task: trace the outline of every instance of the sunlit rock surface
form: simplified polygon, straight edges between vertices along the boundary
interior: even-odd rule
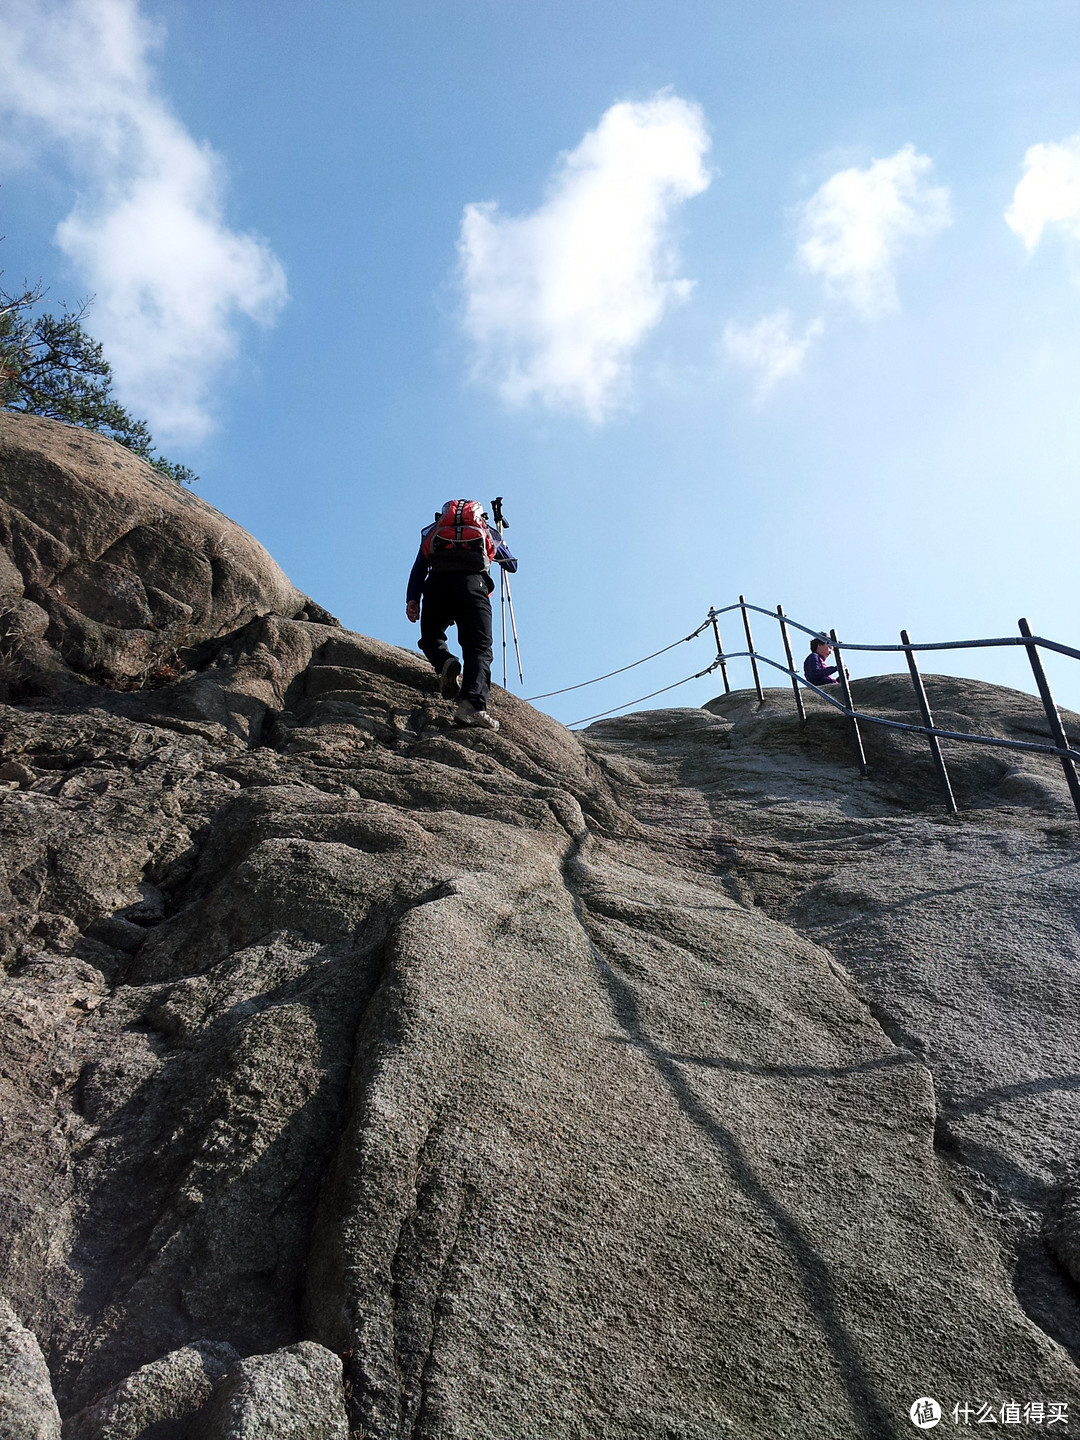
[[[50,617],[44,629],[8,627],[0,757],[4,976],[0,993],[0,1290],[45,1356],[69,1440],[288,1434],[470,1440],[600,1436],[690,1440],[905,1436],[913,1400],[1080,1403],[1076,1153],[1079,829],[1056,761],[971,750],[955,759],[959,817],[945,814],[924,748],[887,732],[867,735],[872,775],[860,778],[843,719],[816,707],[803,731],[784,692],[602,722],[581,737],[498,691],[499,734],[455,730],[420,657],[331,625],[247,540],[241,608],[169,637],[179,654],[166,673],[132,672],[130,634],[84,654],[13,540],[7,613],[28,599]],[[98,473],[69,460],[61,515],[21,479],[81,431],[3,416],[0,488],[25,531],[79,533],[79,506],[98,504]],[[1038,702],[991,686],[930,678],[930,700],[949,726],[1041,738]],[[906,680],[858,681],[860,704],[902,717],[912,706]],[[146,593],[169,590],[149,548],[125,562]],[[90,574],[115,542],[113,527],[79,553]],[[104,626],[103,602],[83,592],[85,624]],[[231,523],[200,505],[207,534]],[[104,462],[127,453],[89,436]]]

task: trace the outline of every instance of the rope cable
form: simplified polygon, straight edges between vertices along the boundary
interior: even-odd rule
[[[569,723],[566,728],[571,729],[628,708],[632,706],[679,687],[694,680],[701,678],[713,672],[719,664],[719,658],[703,670],[674,683],[603,712]]]
[[[692,633],[635,662],[590,680],[557,690],[530,697],[525,697],[527,704],[543,698],[549,698],[583,688],[632,669],[675,648],[681,644],[697,638],[707,627],[710,622],[706,620]]]

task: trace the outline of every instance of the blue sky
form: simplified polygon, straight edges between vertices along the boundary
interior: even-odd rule
[[[586,678],[667,643],[740,594],[856,640],[1011,634],[1023,613],[1040,633],[1080,642],[1075,541],[1080,520],[1080,4],[1058,0],[801,3],[454,3],[136,3],[132,0],[9,0],[0,16],[0,259],[7,288],[43,277],[56,304],[96,294],[89,327],[106,343],[126,402],[149,419],[164,452],[201,473],[200,493],[255,533],[301,587],[357,631],[414,645],[402,600],[419,527],[449,496],[504,497],[521,568],[515,587],[528,695]],[[630,699],[708,663],[706,643],[549,707],[567,722]],[[1023,655],[980,653],[955,668],[1030,689]],[[1080,664],[1051,664],[1060,699],[1080,709]],[[674,692],[675,702],[699,703],[718,689],[714,677]],[[854,675],[877,667],[853,655]]]

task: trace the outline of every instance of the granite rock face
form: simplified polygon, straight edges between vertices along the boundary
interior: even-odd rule
[[[913,1400],[1080,1403],[1076,1298],[1077,826],[1052,764],[975,754],[955,766],[961,816],[943,814],[927,757],[893,737],[872,740],[868,781],[852,766],[843,721],[815,710],[802,730],[779,693],[604,722],[580,737],[498,691],[499,734],[456,730],[421,658],[330,625],[285,596],[188,645],[174,678],[135,690],[123,647],[59,689],[46,682],[53,661],[76,673],[59,627],[20,651],[21,687],[0,713],[0,947],[0,1284],[42,1347],[69,1437],[103,1440],[128,1415],[141,1438],[348,1433],[371,1440],[530,1440],[534,1437],[869,1440],[908,1434]],[[1038,734],[1036,702],[986,685],[930,679],[930,700],[956,724]],[[908,693],[891,677],[859,683],[864,704],[903,713]],[[43,532],[58,527],[24,492],[9,502]],[[139,583],[163,590],[144,555]]]
[[[936,1092],[935,1150],[950,1165],[964,1199],[1002,1243],[1017,1294],[1027,1312],[1074,1356],[1080,1358],[1080,1320],[1074,1287],[1080,1272],[1080,1150],[1080,831],[1059,762],[1050,757],[944,743],[960,814],[948,815],[924,739],[863,726],[870,775],[860,778],[846,720],[811,696],[807,727],[800,727],[789,691],[769,690],[763,706],[747,691],[716,699],[703,711],[654,712],[593,725],[585,745],[606,765],[624,802],[646,823],[673,838],[684,859],[698,852],[707,866],[721,865],[728,893],[823,947],[846,971],[886,1034],[930,1069]],[[965,680],[932,676],[928,685],[935,721],[940,727],[1047,744],[1048,728],[1040,703],[1030,696]],[[919,724],[907,675],[853,681],[857,707],[885,717]],[[1080,741],[1080,717],[1064,713],[1071,743]]]
[[[0,1295],[0,1435],[5,1440],[59,1440],[61,1432],[60,1416],[51,1387],[49,1373],[37,1339],[22,1323],[10,1304]]]
[[[290,585],[282,571],[252,537],[192,493],[164,477],[125,448],[93,432],[53,421],[0,410],[0,635],[9,664],[21,661],[40,685],[47,678],[55,687],[74,675],[133,682],[168,664],[178,648],[227,633],[256,616],[270,613],[330,619]]]

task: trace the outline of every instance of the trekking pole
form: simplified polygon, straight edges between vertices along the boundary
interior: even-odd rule
[[[500,564],[500,603],[502,612],[503,684],[506,688],[506,639],[504,599],[509,612],[520,683],[523,683],[522,665],[509,577],[505,569]],[[501,496],[491,500],[492,518],[497,532],[502,540],[502,531],[510,526],[504,515]]]
[[[506,634],[505,573],[500,565],[500,610],[502,653],[502,680],[503,688],[507,688],[507,657]]]
[[[508,575],[503,571],[503,576],[505,583],[506,596],[510,617],[515,651],[520,682],[523,683],[523,677],[519,644],[512,598],[512,594]]]

